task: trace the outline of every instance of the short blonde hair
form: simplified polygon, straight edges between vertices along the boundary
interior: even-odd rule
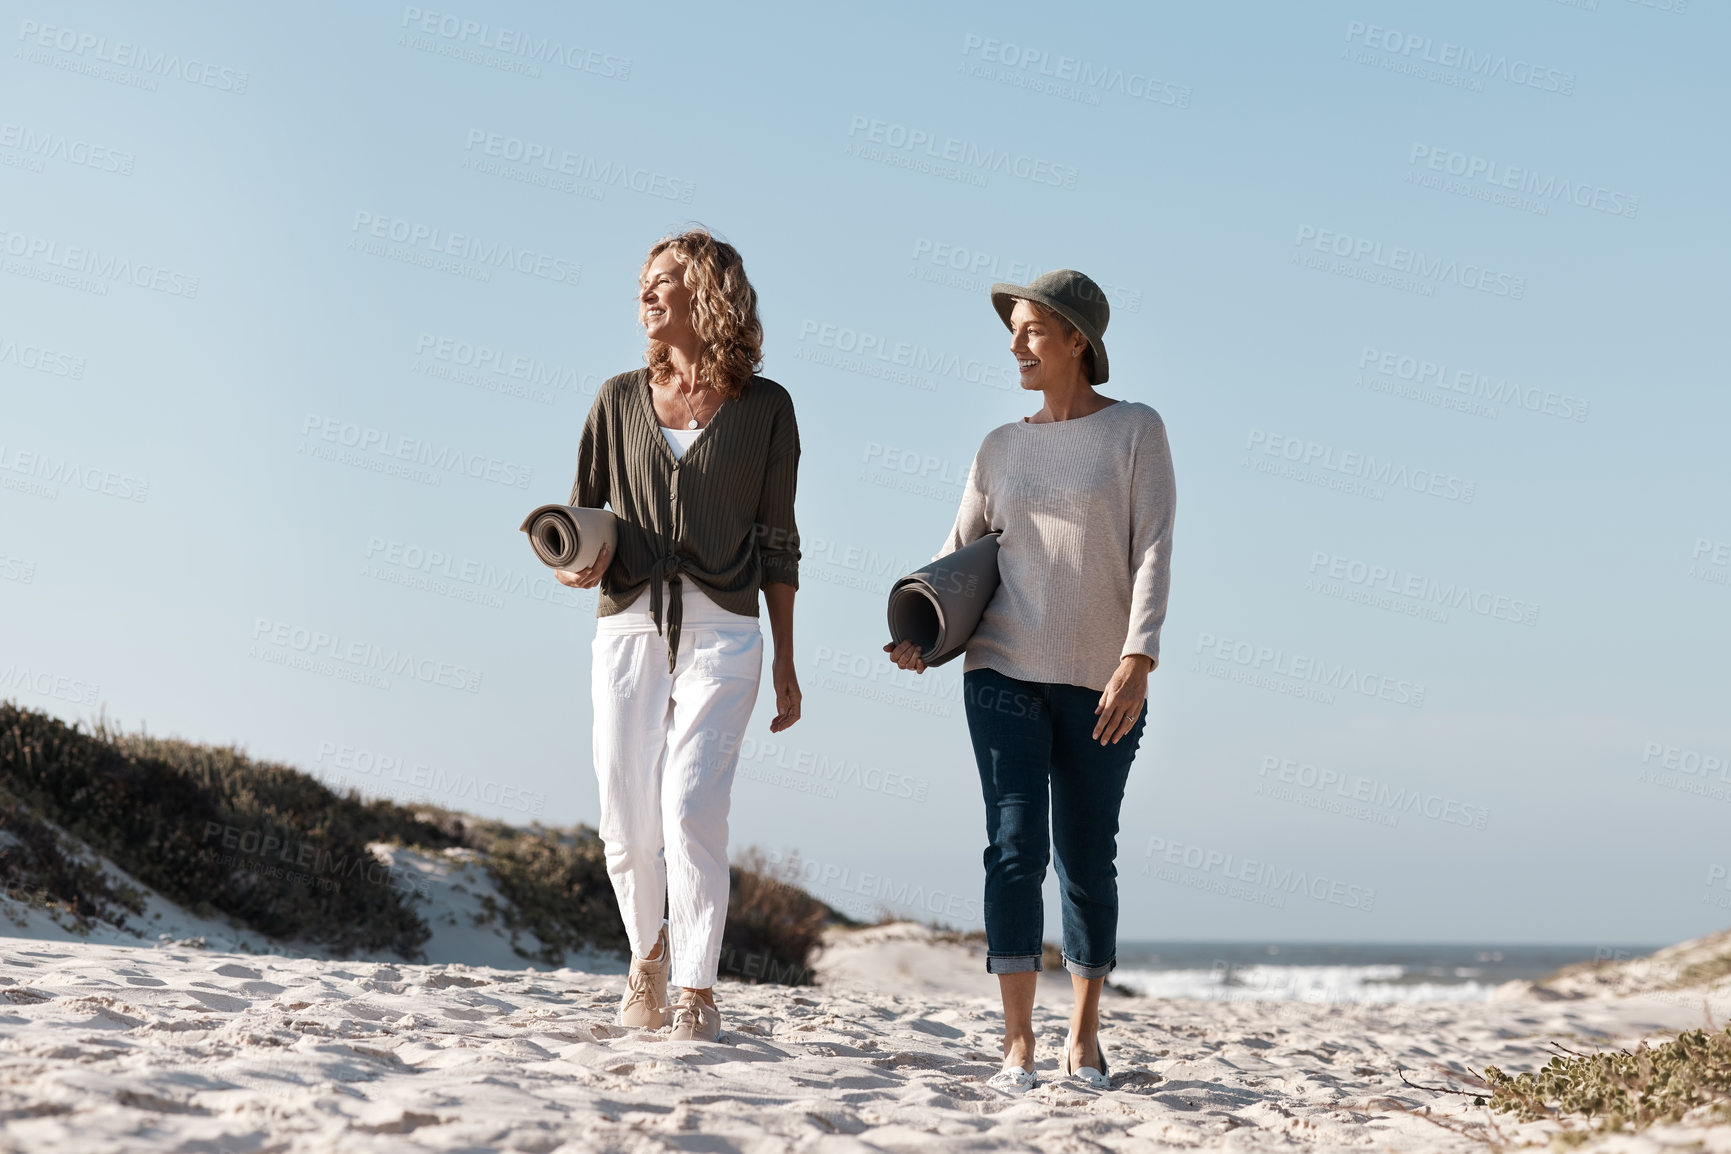
[[[662,253],[671,250],[683,270],[683,282],[692,292],[692,324],[704,347],[699,359],[699,376],[725,398],[737,398],[762,364],[763,329],[757,314],[757,296],[746,275],[741,256],[734,246],[716,238],[704,228],[694,228],[656,242],[644,262],[644,271]],[[645,356],[653,379],[660,384],[672,379],[673,373],[668,345],[651,339]]]
[[[1067,318],[1055,310],[1039,302],[1025,298],[1020,298],[1020,302],[1028,305],[1044,320],[1055,324],[1063,336],[1067,337],[1080,334],[1080,330]],[[1093,344],[1084,337],[1084,349],[1081,358],[1086,379],[1090,385],[1097,383],[1095,369],[1095,353]]]

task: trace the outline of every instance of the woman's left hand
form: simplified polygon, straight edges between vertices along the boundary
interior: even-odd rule
[[[612,558],[612,545],[603,544],[593,563],[583,570],[554,569],[554,576],[560,583],[573,588],[587,589],[599,584]]]
[[[1147,692],[1147,676],[1154,663],[1146,656],[1134,654],[1123,657],[1102,695],[1095,712],[1099,718],[1091,736],[1102,745],[1115,744],[1134,727],[1145,704]]]
[[[777,713],[770,726],[772,733],[779,733],[790,727],[800,719],[802,696],[792,658],[778,653],[772,662],[772,680],[776,696]]]

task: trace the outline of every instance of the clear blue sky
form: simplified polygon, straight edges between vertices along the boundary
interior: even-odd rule
[[[733,845],[802,855],[825,896],[977,924],[983,817],[951,666],[918,683],[877,663],[887,582],[942,543],[971,454],[986,430],[1028,412],[985,286],[1065,265],[1088,271],[1112,293],[1110,394],[1155,405],[1169,426],[1181,491],[1171,601],[1147,734],[1123,811],[1125,937],[1667,941],[1728,922],[1730,535],[1724,280],[1723,8],[1621,0],[1389,3],[1117,5],[1081,16],[1045,5],[659,6],[310,4],[296,10],[5,2],[0,159],[0,693],[71,718],[96,712],[411,796],[429,791],[488,816],[594,822],[588,677],[592,603],[555,599],[516,526],[529,507],[567,495],[578,432],[596,381],[641,363],[631,295],[642,252],[658,235],[699,220],[740,246],[763,303],[767,373],[794,393],[804,441],[799,514],[808,549],[797,623],[806,719],[775,740],[766,691],[734,796]],[[410,655],[408,668],[369,671],[367,654]]]

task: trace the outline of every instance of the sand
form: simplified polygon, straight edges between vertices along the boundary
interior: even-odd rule
[[[1408,1088],[1401,1079],[1441,1085],[1437,1063],[1524,1069],[1544,1062],[1550,1038],[1582,1049],[1702,1024],[1701,1001],[1651,992],[1600,996],[1511,985],[1486,1004],[1374,1006],[1191,1002],[1110,996],[1103,1010],[1113,1089],[1099,1093],[1058,1079],[1054,1059],[1064,1031],[1065,980],[1046,981],[1037,1013],[1042,1087],[1018,1101],[984,1087],[998,1065],[996,1004],[976,950],[906,925],[836,936],[820,968],[825,985],[801,989],[721,983],[724,1033],[720,1044],[684,1043],[611,1025],[624,983],[618,975],[454,964],[410,965],[103,943],[0,938],[0,1149],[42,1151],[805,1151],[1476,1150],[1484,1145],[1443,1128],[1484,1120],[1468,1099]],[[1652,1151],[1685,1141],[1731,1152],[1731,1128],[1653,1131],[1607,1148]],[[1731,991],[1721,986],[1710,1011],[1731,1014]]]

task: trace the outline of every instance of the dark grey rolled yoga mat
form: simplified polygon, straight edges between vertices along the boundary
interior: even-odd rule
[[[560,569],[581,570],[592,565],[603,546],[613,547],[616,540],[616,518],[612,511],[554,504],[540,506],[527,516],[519,528],[527,534],[539,560],[547,566]]]
[[[926,666],[942,665],[960,654],[977,627],[984,610],[999,586],[998,559],[999,533],[991,533],[895,582],[888,598],[888,621],[893,645],[908,640],[919,646]]]

